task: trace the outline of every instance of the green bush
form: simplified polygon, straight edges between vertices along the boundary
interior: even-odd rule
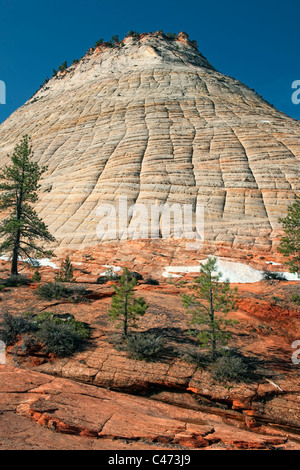
[[[5,282],[5,286],[8,287],[18,287],[22,285],[26,285],[30,284],[30,281],[26,276],[18,274],[19,275],[11,275]]]
[[[41,348],[41,343],[45,348],[47,353],[51,353],[61,357],[70,355],[81,348],[90,335],[89,326],[85,323],[78,321],[71,314],[56,314],[52,312],[42,312],[39,314],[28,313],[21,316],[15,316],[5,313],[2,320],[0,332],[0,339],[4,341],[7,345],[11,345],[20,339],[23,341],[21,347],[23,353],[29,353]]]
[[[32,281],[38,283],[41,281],[41,275],[38,269],[36,269],[32,277]]]
[[[41,326],[37,333],[37,337],[39,341],[43,344],[45,348],[47,353],[51,353],[61,357],[69,356],[78,350],[80,350],[83,343],[83,338],[76,332],[72,326],[67,323],[59,323],[52,321],[47,320],[41,324]]]
[[[211,361],[210,356],[206,353],[202,351],[199,350],[199,348],[193,348],[195,349],[190,349],[181,354],[181,359],[186,362],[188,363],[197,365],[200,368],[205,368]]]
[[[295,294],[291,296],[291,300],[292,302],[298,304],[296,305],[300,305],[300,295],[296,294]]]
[[[160,356],[163,350],[163,338],[154,334],[148,333],[150,334],[136,334],[128,337],[126,341],[127,349],[132,356],[136,359],[141,360],[145,360],[149,361],[155,359]]]
[[[76,286],[68,287],[61,283],[55,282],[49,282],[37,288],[37,294],[41,297],[46,300],[61,299],[68,299],[74,302],[78,302],[82,301],[87,293],[86,289],[80,286]]]
[[[216,360],[212,367],[212,377],[216,380],[220,382],[235,382],[246,381],[248,376],[249,371],[247,366],[242,358],[237,356],[231,355],[224,355]]]
[[[1,325],[0,336],[3,341],[8,345],[14,344],[18,338],[19,335],[32,331],[34,327],[30,321],[22,316],[13,316],[5,312]]]

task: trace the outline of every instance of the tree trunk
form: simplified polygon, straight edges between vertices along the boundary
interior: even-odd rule
[[[126,296],[124,306],[124,336],[126,339],[127,335],[128,319],[127,302],[127,294]]]
[[[216,337],[215,333],[214,314],[213,301],[213,297],[212,288],[210,291],[210,312],[211,332],[211,358],[213,362],[215,361],[216,357]]]
[[[18,230],[16,238],[14,245],[12,258],[11,267],[11,276],[18,275],[18,259],[20,240],[20,231]]]

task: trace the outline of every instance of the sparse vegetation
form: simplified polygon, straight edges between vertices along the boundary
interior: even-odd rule
[[[104,40],[105,39],[101,38],[97,41],[96,42],[94,46],[96,48],[104,43]]]
[[[19,335],[32,331],[34,327],[29,320],[21,315],[17,316],[13,316],[7,313],[4,313],[1,325],[0,336],[1,340],[5,342],[8,346],[14,344],[17,339]]]
[[[6,287],[19,287],[23,285],[29,285],[31,281],[30,280],[27,276],[19,274],[15,275],[11,275],[8,279],[4,281]]]
[[[290,300],[294,303],[297,303],[295,304],[300,305],[300,295],[296,294],[295,294],[293,295],[292,295]]]
[[[228,331],[223,328],[223,325],[228,326],[236,322],[227,319],[223,316],[216,317],[215,312],[222,312],[226,314],[230,311],[236,309],[236,304],[237,290],[230,288],[229,281],[220,282],[222,274],[217,271],[217,262],[216,258],[210,257],[206,264],[201,265],[200,270],[200,277],[195,280],[193,284],[193,288],[196,293],[191,295],[183,294],[182,298],[183,304],[187,311],[192,316],[191,325],[196,326],[204,326],[204,329],[191,330],[190,333],[196,336],[200,347],[209,348],[212,362],[216,359],[217,349],[219,344],[223,345],[226,344],[231,335]]]
[[[220,357],[216,360],[212,366],[212,377],[219,382],[234,382],[247,381],[249,375],[249,371],[248,367],[245,362],[242,358],[235,355],[228,354]]]
[[[44,299],[49,301],[55,299],[67,299],[71,301],[76,303],[84,300],[86,295],[88,292],[84,287],[80,286],[66,286],[65,284],[57,282],[49,282],[42,285],[37,289],[37,295]]]
[[[13,345],[23,334],[23,339],[22,348],[24,352],[34,348],[39,344],[45,348],[46,353],[50,353],[59,356],[68,356],[81,348],[89,336],[89,329],[86,324],[75,320],[72,316],[68,317],[64,320],[58,315],[56,315],[51,312],[43,312],[37,315],[29,314],[27,315],[13,316],[9,314],[4,314],[1,326],[0,335],[1,339],[8,345]]]
[[[167,32],[165,35],[168,39],[175,40],[177,39],[177,37],[176,33]]]
[[[69,256],[68,256],[62,261],[60,270],[56,276],[55,275],[55,280],[58,282],[73,282],[75,281],[73,275],[73,266],[70,260]]]
[[[141,34],[133,30],[131,30],[127,33],[126,37],[130,37],[139,38],[140,35]]]
[[[129,336],[126,341],[127,349],[132,356],[136,359],[141,360],[152,361],[160,356],[163,350],[163,340],[162,336],[159,336],[152,333],[140,333]]]
[[[130,271],[126,268],[124,268],[124,273],[119,279],[118,286],[113,286],[115,294],[112,298],[111,306],[109,310],[109,317],[112,322],[121,319],[121,323],[116,326],[123,326],[123,331],[124,337],[127,337],[128,331],[128,326],[136,326],[137,317],[144,315],[148,307],[144,299],[141,297],[134,298],[134,288],[137,283],[136,278],[131,276]]]
[[[63,71],[67,70],[68,66],[67,65],[67,61],[64,61],[58,68],[58,72],[65,72]]]
[[[56,355],[60,357],[64,356],[68,356],[72,354],[79,349],[82,342],[82,338],[75,332],[71,326],[67,324],[62,324],[49,321],[44,322],[38,332],[37,336],[39,340],[45,347],[47,353],[51,353]]]
[[[34,282],[39,283],[41,280],[41,275],[38,269],[36,269],[32,277],[32,282]]]
[[[196,365],[200,368],[204,368],[210,363],[210,359],[211,359],[209,355],[199,350],[199,348],[189,348],[189,349],[183,352],[180,356],[182,360],[188,363],[194,364]]]

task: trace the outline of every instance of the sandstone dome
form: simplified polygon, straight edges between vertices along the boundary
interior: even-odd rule
[[[260,96],[240,82],[215,70],[184,32],[173,38],[168,38],[161,32],[127,37],[113,47],[107,44],[90,49],[80,61],[54,77],[0,126],[0,165],[7,163],[7,156],[25,133],[31,136],[36,161],[49,167],[41,182],[40,196],[36,208],[61,248],[77,249],[99,243],[96,229],[98,222],[96,211],[100,203],[111,203],[126,194],[129,204],[137,203],[182,204],[203,205],[205,212],[205,241],[268,251],[275,246],[279,227],[278,218],[284,215],[288,206],[300,190],[300,123],[277,110]]]

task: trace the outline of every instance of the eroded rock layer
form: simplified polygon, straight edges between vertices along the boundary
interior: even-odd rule
[[[95,211],[100,204],[117,202],[120,196],[127,196],[129,206],[134,203],[157,204],[172,203],[203,205],[205,212],[205,239],[209,242],[225,243],[234,246],[257,247],[263,250],[271,249],[277,234],[279,217],[284,215],[287,207],[300,189],[300,123],[278,111],[253,91],[235,79],[217,72],[202,55],[183,32],[175,40],[168,39],[160,33],[126,38],[114,47],[102,46],[90,50],[81,60],[53,78],[0,126],[0,165],[7,163],[6,156],[25,133],[31,135],[36,161],[49,167],[43,178],[37,209],[62,247],[77,249],[100,241],[96,230],[99,218]]]

